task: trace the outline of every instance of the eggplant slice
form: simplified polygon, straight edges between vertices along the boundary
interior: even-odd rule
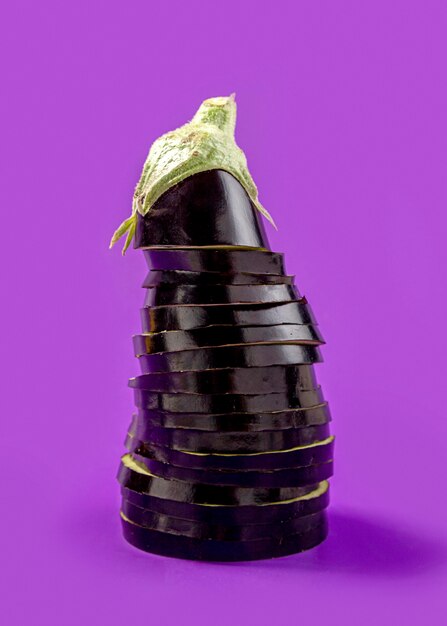
[[[276,366],[252,368],[241,368],[175,372],[144,374],[130,379],[129,384],[131,388],[145,389],[153,391],[199,394],[208,393],[212,389],[214,394],[228,393],[252,395],[273,392],[290,392],[296,390],[312,390],[318,387],[313,367],[308,365],[293,366]]]
[[[149,269],[195,271],[195,272],[210,271],[225,273],[232,273],[251,272],[255,269],[257,273],[268,274],[284,275],[285,271],[283,254],[264,250],[256,250],[233,247],[218,249],[200,247],[197,243],[194,247],[178,248],[143,249],[143,253]]]
[[[139,463],[145,466],[150,472],[167,479],[181,480],[201,484],[240,487],[258,488],[307,487],[332,477],[333,472],[333,460],[324,463],[301,467],[269,471],[248,471],[200,470],[181,467],[157,461],[146,456],[138,449],[132,452],[132,457]]]
[[[134,399],[136,407],[148,410],[189,413],[204,413],[208,414],[221,412],[230,413],[238,413],[243,412],[252,413],[280,411],[295,408],[307,408],[321,404],[324,400],[320,386],[317,390],[305,391],[294,390],[289,393],[275,393],[255,395],[233,394],[197,394],[167,393],[153,392],[141,389],[134,389]]]
[[[228,346],[214,347],[176,352],[171,352],[143,355],[139,357],[140,368],[142,373],[177,371],[197,371],[210,369],[250,367],[277,365],[302,365],[323,362],[319,348],[315,346],[300,345],[283,343],[275,344],[256,344],[237,346]]]
[[[146,289],[146,294],[143,306],[159,306],[179,304],[212,304],[235,303],[277,302],[288,301],[298,301],[301,296],[296,286],[288,285],[214,285],[210,286],[202,285],[163,285]]]
[[[259,505],[251,505],[237,506],[229,505],[213,506],[187,503],[150,496],[125,487],[121,487],[122,498],[145,509],[149,509],[163,514],[206,523],[232,525],[282,523],[292,518],[307,515],[324,510],[329,505],[329,485],[326,480],[316,485],[309,485],[305,490],[305,494],[292,500]]]
[[[292,409],[277,412],[253,414],[249,413],[229,414],[190,414],[139,410],[138,415],[141,419],[141,423],[146,424],[148,429],[155,427],[160,427],[173,429],[192,429],[211,432],[234,432],[241,436],[245,433],[256,433],[274,430],[280,431],[303,427],[326,424],[331,421],[331,415],[327,402],[317,406],[304,409]]]
[[[327,536],[328,529],[326,517],[320,525],[306,533],[298,534],[288,534],[282,537],[249,541],[222,542],[207,540],[201,540],[164,533],[140,526],[130,521],[121,513],[124,538],[132,545],[142,550],[159,555],[192,560],[200,560],[220,562],[246,561],[280,557],[310,549],[321,543]]]
[[[168,429],[152,426],[139,416],[135,414],[129,428],[128,435],[144,442],[148,442],[169,447],[179,451],[226,454],[249,454],[265,452],[273,450],[285,450],[300,446],[311,444],[326,439],[330,436],[329,424],[284,430],[274,430],[248,434],[237,432],[210,432],[186,429]]]
[[[317,325],[314,315],[306,299],[302,298],[298,301],[291,301],[268,303],[229,304],[215,305],[183,305],[152,307],[144,307],[140,311],[143,332],[160,332],[172,330],[191,330],[208,326],[231,326],[235,327],[254,326],[274,326],[280,324]]]
[[[279,525],[265,524],[235,525],[231,526],[215,524],[209,524],[166,515],[147,509],[142,508],[126,500],[123,500],[121,511],[127,519],[143,527],[169,534],[204,540],[236,542],[247,541],[305,533],[320,526],[325,516],[325,510],[308,515],[292,518]]]
[[[147,288],[171,284],[178,285],[251,285],[282,284],[293,285],[295,276],[291,276],[274,274],[269,275],[245,272],[241,273],[199,272],[193,272],[181,270],[150,270],[142,285],[143,288]]]
[[[144,464],[136,461],[131,454],[126,454],[122,457],[118,475],[118,482],[124,487],[150,496],[188,503],[212,506],[217,505],[230,505],[235,506],[256,505],[268,503],[285,501],[297,498],[308,493],[308,486],[301,486],[268,488],[260,487],[237,487],[221,485],[211,485],[203,483],[194,483],[182,480],[167,479],[151,473]]]
[[[267,343],[286,342],[301,345],[322,345],[324,341],[317,328],[312,326],[296,325],[276,325],[274,326],[236,327],[210,327],[187,331],[168,331],[157,333],[150,333],[134,335],[133,340],[134,350],[137,357],[145,354],[180,351],[199,348],[229,345],[247,345],[255,343]]]
[[[251,453],[201,453],[176,450],[150,441],[144,443],[131,437],[127,438],[126,442],[131,453],[138,451],[142,456],[164,463],[187,468],[203,470],[224,470],[237,472],[247,470],[271,471],[316,465],[328,462],[333,459],[334,439],[332,436],[320,441],[288,449]]]

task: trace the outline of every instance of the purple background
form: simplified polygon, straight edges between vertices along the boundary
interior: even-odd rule
[[[445,624],[446,544],[446,291],[446,45],[447,9],[443,1],[307,2],[61,2],[10,2],[2,8],[0,40],[2,61],[1,138],[2,275],[1,470],[2,481],[2,618],[8,625],[153,624],[394,624]],[[278,233],[268,227],[273,249],[285,251],[288,267],[311,302],[327,341],[318,374],[332,408],[338,447],[331,510],[331,536],[325,544],[312,552],[275,561],[232,565],[203,564],[155,557],[134,550],[121,539],[118,515],[119,493],[115,475],[133,405],[126,379],[137,372],[129,336],[138,329],[145,261],[133,250],[124,258],[106,249],[112,232],[130,210],[132,192],[152,139],[186,121],[204,98],[236,92],[239,109],[237,140],[246,153],[262,200],[278,222]]]

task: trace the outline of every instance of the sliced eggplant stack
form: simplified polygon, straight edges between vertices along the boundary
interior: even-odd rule
[[[271,252],[260,214],[272,220],[260,203],[243,154],[234,142],[235,105],[233,97],[206,100],[190,123],[158,139],[150,152],[134,196],[133,213],[117,230],[111,243],[127,232],[125,250],[134,239],[134,247],[142,250],[149,269],[142,286],[146,293],[141,314],[141,331],[132,338],[141,373],[129,380],[137,410],[128,431],[118,476],[122,495],[121,518],[125,540],[139,549],[166,556],[199,560],[228,561],[263,559],[291,554],[317,546],[327,535],[328,479],[333,475],[334,439],[330,431],[331,413],[315,375],[314,364],[322,361],[320,346],[325,343],[312,310],[285,269],[283,253]]]

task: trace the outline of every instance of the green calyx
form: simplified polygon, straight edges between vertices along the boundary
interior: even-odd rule
[[[145,215],[159,198],[172,187],[190,176],[200,172],[216,169],[222,169],[233,175],[242,185],[256,208],[275,226],[273,219],[265,208],[259,203],[257,188],[249,172],[245,155],[235,142],[236,106],[234,95],[227,97],[218,97],[205,100],[201,105],[191,121],[177,129],[163,135],[152,144],[139,181],[134,192],[131,216],[124,221],[115,232],[111,240],[110,248],[126,233],[123,255],[131,243],[135,234],[137,214]]]

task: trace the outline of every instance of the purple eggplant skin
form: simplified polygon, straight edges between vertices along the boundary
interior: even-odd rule
[[[142,508],[126,500],[123,500],[121,510],[125,517],[131,521],[146,528],[174,535],[204,540],[237,542],[286,536],[290,534],[301,534],[320,526],[326,514],[324,510],[306,516],[296,517],[279,524],[222,525],[201,523],[191,520],[164,515],[149,509]]]
[[[149,509],[159,513],[210,524],[241,525],[247,524],[282,523],[293,518],[311,514],[326,509],[329,503],[329,483],[325,481],[317,485],[310,485],[306,488],[307,496],[295,500],[265,505],[224,506],[210,506],[187,503],[150,496],[125,487],[121,487],[122,498],[145,509]]]
[[[319,465],[333,460],[334,444],[333,437],[327,439],[309,446],[301,446],[289,449],[268,451],[260,453],[223,453],[196,453],[181,451],[157,444],[151,441],[144,442],[131,437],[126,437],[126,445],[131,453],[137,451],[147,458],[180,467],[202,470],[210,470],[243,471],[247,470],[270,471],[280,470],[313,465]]]
[[[253,433],[257,433],[274,430],[279,431],[327,424],[332,420],[328,404],[324,403],[315,407],[304,409],[293,409],[279,412],[252,414],[247,413],[231,414],[189,414],[139,410],[138,415],[141,424],[146,424],[149,430],[155,427],[162,427],[168,429],[190,429],[208,432],[233,432],[239,437]]]
[[[118,473],[118,482],[124,487],[148,495],[187,503],[207,505],[228,505],[235,506],[258,505],[290,500],[304,496],[308,491],[306,486],[278,487],[271,488],[257,487],[239,487],[190,482],[182,480],[167,479],[156,475],[145,474],[128,467],[122,459]]]
[[[134,402],[137,407],[146,410],[154,410],[187,413],[215,413],[219,412],[234,413],[244,412],[249,413],[271,412],[285,410],[293,408],[307,408],[315,406],[325,401],[320,386],[317,390],[305,391],[293,390],[286,392],[254,395],[234,394],[200,394],[167,393],[153,392],[141,389],[134,389]]]
[[[142,374],[147,373],[175,371],[198,371],[210,369],[250,367],[278,365],[302,365],[322,362],[322,357],[319,348],[315,346],[300,345],[283,343],[275,344],[255,344],[240,346],[223,346],[175,352],[171,352],[143,355],[138,358]]]
[[[214,285],[210,286],[202,285],[162,285],[146,289],[146,293],[143,306],[161,306],[179,304],[212,304],[235,303],[277,302],[288,301],[299,301],[301,296],[296,286],[288,285],[277,285]]]
[[[155,202],[144,216],[138,212],[134,248],[158,246],[243,246],[267,249],[269,244],[259,212],[253,205],[246,191],[236,178],[226,171],[215,169],[194,174],[169,189]]]
[[[133,341],[135,356],[140,356],[144,354],[183,351],[191,349],[228,345],[240,345],[258,343],[268,343],[287,342],[302,345],[322,345],[324,341],[317,327],[300,325],[275,325],[277,326],[233,327],[211,327],[187,331],[167,331],[158,333],[138,334],[133,336]]]
[[[282,284],[293,285],[295,276],[271,274],[241,273],[199,272],[192,272],[180,270],[150,270],[142,285],[143,288],[156,287],[160,285],[188,285],[255,285]]]
[[[135,460],[144,465],[150,472],[167,479],[181,480],[193,483],[234,487],[263,488],[304,487],[329,479],[333,474],[333,460],[320,464],[273,471],[244,471],[234,472],[219,470],[200,470],[180,467],[156,461],[138,453],[138,449],[131,454]]]
[[[256,250],[232,248],[223,249],[201,248],[196,244],[195,248],[182,249],[176,248],[145,249],[143,253],[149,269],[162,270],[168,271],[172,270],[202,272],[202,271],[232,274],[246,272],[250,273],[254,271],[261,274],[285,275],[284,257],[282,253],[278,253],[265,250]]]
[[[232,326],[236,327],[255,326],[271,326],[282,324],[317,325],[315,317],[306,299],[302,298],[298,301],[288,301],[269,303],[255,303],[235,304],[229,303],[218,306],[214,305],[183,305],[152,307],[144,307],[140,311],[143,332],[160,332],[174,330],[191,330],[208,326]]]
[[[238,432],[209,432],[197,430],[153,428],[137,416],[134,416],[127,435],[143,442],[148,442],[168,447],[178,451],[195,452],[207,454],[254,454],[272,451],[287,450],[300,446],[308,445],[326,439],[330,436],[330,429],[328,424],[324,425],[304,427],[279,431],[268,431],[246,434]]]
[[[238,368],[192,372],[188,371],[153,374],[144,374],[130,379],[128,387],[162,392],[200,394],[206,394],[211,390],[218,394],[225,393],[254,395],[275,392],[293,392],[297,390],[313,390],[317,388],[317,383],[313,367],[307,365],[293,366],[277,366],[253,368]]]
[[[242,542],[203,541],[187,537],[178,536],[149,529],[130,522],[123,518],[122,520],[123,534],[126,541],[138,549],[159,555],[190,560],[199,560],[213,562],[230,562],[260,560],[285,556],[310,549],[321,543],[327,537],[328,529],[326,518],[319,526],[301,534],[288,534],[283,537]]]

